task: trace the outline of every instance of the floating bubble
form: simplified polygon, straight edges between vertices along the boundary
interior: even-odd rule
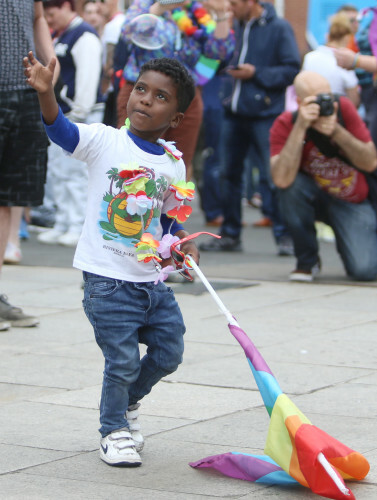
[[[164,23],[162,19],[152,14],[142,14],[133,19],[130,25],[131,29],[131,40],[136,45],[147,50],[157,50],[163,47],[166,42]]]

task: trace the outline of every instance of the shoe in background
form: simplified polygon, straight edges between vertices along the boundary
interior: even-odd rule
[[[39,325],[39,319],[33,316],[28,315],[24,314],[21,308],[13,306],[8,302],[8,297],[3,294],[0,297],[0,322],[5,322],[9,323],[14,327],[33,327]]]
[[[4,256],[4,261],[3,259],[4,264],[18,264],[21,262],[22,258],[22,254],[21,249],[17,247],[17,246],[10,242],[8,242],[7,245]]]
[[[39,234],[38,233],[37,239],[40,243],[54,245],[54,244],[58,244],[58,238],[62,236],[65,232],[57,230],[53,228],[46,231]]]
[[[273,225],[273,224],[272,220],[268,217],[262,217],[261,219],[257,221],[252,224],[253,227],[272,227]]]

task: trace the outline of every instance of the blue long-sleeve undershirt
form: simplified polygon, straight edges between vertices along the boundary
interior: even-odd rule
[[[170,218],[165,214],[161,214],[160,220],[162,227],[163,231],[163,235],[167,234],[170,232],[170,234],[174,235],[177,231],[182,230],[185,228],[175,220],[174,221],[172,225],[172,219]],[[170,226],[171,224],[171,229]],[[170,227],[170,231],[169,230]]]
[[[48,136],[52,141],[70,153],[73,153],[77,146],[79,142],[79,130],[76,124],[67,119],[64,115],[60,107],[59,106],[59,111],[56,119],[53,124],[49,125],[46,124],[42,117],[45,129]]]
[[[55,143],[70,153],[73,153],[79,142],[80,137],[77,125],[65,117],[60,107],[59,106],[59,111],[56,119],[53,124],[47,125],[42,118],[48,137]],[[173,236],[178,231],[184,229],[182,225],[178,223],[175,219],[172,225],[172,219],[168,218],[166,214],[162,214],[160,220],[164,235],[170,232]],[[138,138],[137,146],[147,152],[152,153],[150,148],[151,144]],[[134,134],[128,134],[135,143]],[[161,154],[164,154],[163,149]],[[145,142],[145,147],[143,144]]]

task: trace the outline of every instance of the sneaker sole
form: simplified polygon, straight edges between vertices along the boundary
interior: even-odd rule
[[[308,283],[313,282],[313,276],[311,275],[290,275],[289,277],[289,281],[296,282],[304,282]]]
[[[134,439],[135,447],[135,448],[138,453],[142,451],[144,447],[144,442],[138,444]]]
[[[11,327],[11,323],[5,321],[1,321],[0,324],[0,331],[6,331],[10,329]]]
[[[141,460],[131,461],[120,461],[122,462],[108,460],[108,458],[101,453],[100,456],[101,460],[105,462],[107,464],[111,466],[120,467],[129,467],[127,468],[134,467],[138,467],[142,465],[142,461]]]
[[[7,257],[9,258],[4,258],[3,262],[4,264],[13,265],[19,264],[21,262],[21,258],[17,259],[18,258],[11,258]]]
[[[37,326],[39,324],[39,320],[37,319],[29,320],[31,319],[21,319],[19,320],[9,320],[10,323],[12,327],[22,327],[26,328],[33,327]]]
[[[77,246],[78,242],[71,243],[69,242],[64,242],[58,241],[57,243],[62,246],[66,247],[75,248]]]

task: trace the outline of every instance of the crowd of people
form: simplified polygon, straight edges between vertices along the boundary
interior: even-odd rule
[[[185,160],[187,181],[193,178],[199,187],[203,216],[208,226],[218,226],[222,238],[201,244],[201,251],[242,251],[242,212],[245,198],[251,206],[256,199],[262,218],[255,225],[271,227],[279,256],[296,255],[298,270],[303,270],[297,240],[292,229],[284,199],[286,192],[273,178],[271,166],[276,152],[270,134],[273,125],[283,112],[297,112],[299,100],[296,79],[302,70],[322,75],[328,82],[329,94],[348,97],[371,135],[373,142],[377,143],[377,109],[373,77],[377,66],[375,54],[377,50],[371,31],[376,22],[376,9],[372,7],[361,11],[351,4],[345,4],[330,18],[326,43],[305,54],[300,54],[292,28],[287,21],[278,17],[272,4],[258,0],[207,0],[204,5],[186,2],[183,9],[179,3],[132,0],[129,5],[113,0],[49,0],[35,3],[35,9],[42,9],[44,22],[51,36],[51,43],[58,59],[55,92],[63,113],[75,123],[101,123],[120,128],[126,122],[128,100],[142,65],[152,58],[173,57],[181,61],[191,74],[196,85],[195,96],[180,127],[167,129],[163,139],[175,141]],[[37,238],[40,243],[76,246],[82,229],[87,199],[87,170],[80,161],[67,155],[55,143],[48,144],[42,132],[39,137],[44,137],[43,153],[47,159],[43,204],[23,197],[22,204],[9,200],[9,232],[4,251],[4,263],[19,263],[22,258],[20,237],[28,237],[27,221],[43,227]],[[343,259],[339,233],[328,219],[327,226]],[[194,11],[198,6],[206,20],[202,25]],[[41,39],[34,20],[34,42],[39,45]],[[321,217],[316,213],[314,230],[317,237]],[[375,272],[364,274],[364,279],[375,279]],[[293,272],[289,278],[297,280],[300,273]],[[347,156],[345,161],[358,168]],[[373,183],[368,175],[366,185]],[[346,273],[352,274],[345,262]],[[342,176],[333,170],[332,176]],[[349,200],[339,195],[338,200]]]
[[[312,282],[321,267],[316,222],[330,226],[347,275],[356,280],[369,281],[377,278],[377,100],[373,74],[377,72],[376,7],[359,12],[351,5],[342,6],[330,21],[327,43],[301,57],[291,25],[277,15],[272,4],[258,0],[208,0],[204,3],[133,0],[123,13],[116,0],[5,0],[0,3],[1,24],[0,95],[1,145],[0,184],[0,262],[20,262],[22,255],[19,246],[21,222],[35,218],[47,228],[37,236],[40,243],[77,247],[73,265],[83,271],[84,309],[105,359],[105,365],[100,408],[100,458],[109,465],[140,466],[144,441],[138,421],[139,402],[162,377],[176,370],[182,359],[185,326],[175,297],[163,282],[172,269],[171,258],[181,267],[187,256],[199,263],[199,250],[181,224],[191,212],[184,202],[193,199],[193,160],[200,143],[204,170],[194,177],[200,188],[205,223],[219,227],[221,237],[200,245],[203,252],[242,252],[242,198],[250,196],[251,172],[258,170],[254,191],[260,193],[264,226],[271,226],[279,256],[295,256],[297,262],[289,280]],[[37,325],[39,320],[14,306],[3,293],[0,297],[0,330]],[[149,347],[140,360],[139,341]]]

